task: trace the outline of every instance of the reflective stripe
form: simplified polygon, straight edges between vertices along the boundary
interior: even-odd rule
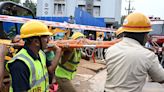
[[[33,62],[27,57],[24,54],[20,54],[14,57],[14,58],[12,58],[13,61],[15,61],[16,59],[20,59],[17,57],[24,58],[26,60],[29,61],[32,70],[32,82],[30,86],[31,88],[41,83],[41,82],[45,80],[45,78],[47,78],[48,77],[48,72],[40,80],[36,80],[36,76],[35,75],[36,73],[35,73],[35,68]],[[44,78],[44,77],[46,77]],[[44,54],[43,55],[44,55]]]
[[[36,82],[36,78],[35,74],[36,74],[34,65],[32,61],[27,57],[23,54],[20,54],[18,55],[11,60],[15,60],[19,58],[18,57],[24,58],[25,60],[29,61],[31,69],[32,69],[32,82],[30,86],[31,86],[31,89]]]
[[[61,64],[59,64],[59,68],[60,67],[70,72],[75,72],[76,70],[77,69],[73,70],[69,69],[63,65]]]
[[[46,75],[41,77],[40,79],[35,82],[35,84],[33,86],[35,86],[41,83],[40,83],[45,80],[45,78],[47,78],[48,77],[48,73],[45,74]],[[44,77],[46,77],[44,78]]]
[[[68,60],[69,63],[74,64],[79,64],[81,62],[69,61]]]

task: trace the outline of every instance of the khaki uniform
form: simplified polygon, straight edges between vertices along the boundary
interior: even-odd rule
[[[159,65],[158,57],[151,51],[147,49],[140,45],[140,43],[133,39],[124,37],[122,41],[116,44],[109,48],[108,49],[105,55],[105,57],[107,68],[107,78],[105,87],[105,91],[108,92],[141,92],[146,80],[148,74],[152,79],[152,80],[157,82],[164,81],[164,70],[160,64]]]

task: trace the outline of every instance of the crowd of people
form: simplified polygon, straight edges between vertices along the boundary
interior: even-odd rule
[[[83,53],[81,48],[70,48],[66,46],[62,48],[54,44],[49,44],[50,38],[53,34],[49,30],[47,26],[41,22],[37,21],[30,21],[23,24],[20,30],[20,35],[13,39],[13,43],[16,43],[22,41],[24,42],[24,46],[20,48],[15,53],[11,59],[4,65],[5,57],[8,53],[7,46],[2,44],[0,46],[0,89],[4,88],[3,87],[3,83],[4,69],[6,68],[10,76],[10,92],[28,92],[26,91],[35,92],[49,92],[49,86],[51,90],[52,88],[50,86],[53,82],[54,77],[59,86],[57,92],[80,92],[78,89],[77,91],[71,81],[75,77],[77,69],[81,59],[87,59],[86,53]],[[164,70],[160,64],[157,55],[153,51],[148,49],[152,45],[148,44],[148,33],[152,31],[150,21],[144,14],[138,13],[132,13],[126,17],[123,24],[116,32],[117,37],[122,40],[107,49],[103,57],[103,49],[101,48],[98,49],[98,59],[104,59],[106,63],[107,71],[107,75],[106,82],[104,88],[104,92],[141,92],[146,80],[148,74],[154,82],[164,83]],[[75,32],[71,37],[72,40],[76,40],[83,41],[83,38],[85,38],[85,35],[79,32]],[[101,33],[94,42],[111,41],[112,39],[111,35],[107,34],[105,39]],[[93,41],[93,35],[89,33],[88,39]],[[63,40],[58,37],[62,35],[56,35],[56,40]],[[147,48],[145,48],[145,43],[146,45]]]

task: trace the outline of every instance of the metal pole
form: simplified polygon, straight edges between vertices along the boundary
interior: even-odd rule
[[[125,0],[128,2],[128,8],[125,8],[126,11],[127,9],[128,14],[132,13],[132,10],[134,10],[134,8],[131,8],[131,4],[132,0],[127,0],[129,1]]]
[[[131,6],[131,0],[129,0],[128,4],[129,2],[128,9],[128,14],[130,14]]]

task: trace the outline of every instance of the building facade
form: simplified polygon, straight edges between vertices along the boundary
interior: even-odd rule
[[[82,10],[86,11],[92,15],[97,18],[104,18],[104,20],[107,26],[110,25],[117,23],[115,24],[120,24],[121,18],[121,6],[122,0],[37,0],[37,16],[40,17],[67,17],[74,16],[75,7],[81,8]]]

